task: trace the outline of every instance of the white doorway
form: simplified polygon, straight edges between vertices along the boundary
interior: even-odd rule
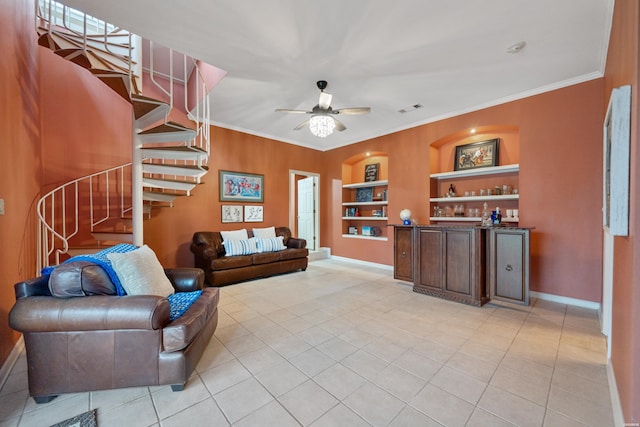
[[[290,227],[292,231],[297,237],[307,240],[307,248],[312,251],[317,250],[320,244],[319,239],[319,175],[307,172],[290,170],[290,201],[289,206],[290,210],[289,221]]]

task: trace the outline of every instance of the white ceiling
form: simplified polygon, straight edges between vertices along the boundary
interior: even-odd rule
[[[188,0],[182,1],[132,0],[66,0],[65,4],[228,71],[227,75],[212,91],[212,121],[219,126],[321,150],[325,150],[361,141],[433,121],[603,76],[614,0],[323,0]],[[291,130],[308,116],[273,112],[277,108],[310,109],[319,102],[316,80],[328,80],[327,92],[333,95],[332,108],[371,106],[369,115],[339,117],[348,128],[323,139],[312,136],[308,129]],[[523,40],[527,46],[518,54],[506,53],[507,47]],[[421,103],[423,108],[404,114],[397,110]]]

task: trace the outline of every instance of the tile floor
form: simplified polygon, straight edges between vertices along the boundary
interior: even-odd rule
[[[45,405],[36,405],[27,395],[26,360],[22,354],[0,393],[0,426],[46,426],[96,407],[99,426],[348,426],[613,426],[613,419],[605,367],[605,342],[600,333],[596,311],[536,299],[530,307],[492,305],[476,308],[413,293],[409,285],[392,279],[392,272],[337,260],[323,260],[312,262],[306,271],[221,288],[219,327],[184,391],[175,393],[168,387],[147,387],[62,395]]]

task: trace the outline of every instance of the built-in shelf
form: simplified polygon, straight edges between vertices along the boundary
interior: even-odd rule
[[[342,205],[345,206],[354,206],[373,205],[379,205],[381,206],[388,205],[388,201],[371,201],[367,202],[343,202]]]
[[[347,238],[362,239],[369,240],[388,241],[388,237],[372,236],[361,235],[347,234],[343,234],[342,237]]]
[[[341,218],[344,220],[365,220],[370,221],[368,220],[381,221],[387,221],[388,217],[374,217],[370,216],[364,217],[365,216],[352,217],[347,217],[345,216]]]
[[[453,203],[460,202],[486,201],[492,201],[519,200],[519,194],[511,194],[507,195],[501,195],[479,196],[441,197],[437,198],[430,198],[430,202],[449,202]]]
[[[479,217],[430,217],[430,221],[445,222],[481,222],[483,218]],[[519,222],[519,218],[502,218],[501,223],[515,223]]]
[[[388,185],[388,180],[380,180],[376,181],[364,182],[349,184],[344,184],[342,187],[346,189],[351,188],[360,188],[371,187],[384,186]]]
[[[458,171],[454,171],[431,174],[429,178],[440,179],[447,179],[478,176],[485,175],[493,175],[497,174],[519,172],[519,164],[511,164],[513,165],[508,165],[489,167],[485,167],[469,169]]]

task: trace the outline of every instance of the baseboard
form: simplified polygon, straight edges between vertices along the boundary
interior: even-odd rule
[[[0,389],[2,389],[14,366],[17,360],[24,349],[24,340],[22,334],[19,339],[14,346],[7,359],[4,363],[0,369]]]
[[[584,300],[550,294],[533,291],[531,291],[529,295],[533,298],[537,298],[543,300],[581,307],[590,309],[599,310],[601,305],[600,303]]]
[[[613,415],[614,421],[614,426],[619,427],[625,426],[624,416],[616,382],[615,375],[611,361],[609,358],[608,360],[606,368],[610,394]]]
[[[376,263],[355,259],[344,257],[334,255],[330,255],[330,258],[343,261],[362,265],[381,269],[393,271],[394,267],[392,265],[388,265]]]

